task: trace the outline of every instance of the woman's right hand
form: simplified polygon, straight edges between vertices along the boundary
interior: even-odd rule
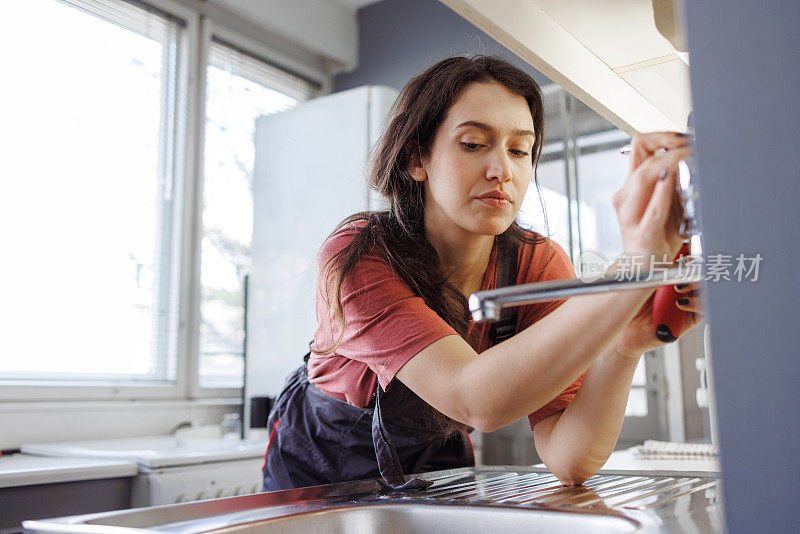
[[[682,241],[679,230],[683,210],[676,190],[677,176],[677,163],[691,155],[688,138],[673,132],[657,132],[635,135],[632,140],[630,172],[624,185],[613,197],[613,204],[616,211],[622,236],[624,255],[642,258],[644,270],[649,268],[649,258],[654,257],[655,261],[672,261],[680,248]],[[667,148],[665,152],[655,155],[656,149]]]

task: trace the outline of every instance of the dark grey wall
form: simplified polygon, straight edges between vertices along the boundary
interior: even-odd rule
[[[548,79],[491,38],[437,0],[385,0],[361,9],[358,13],[359,33],[359,66],[355,71],[337,76],[334,84],[335,92],[367,84],[379,84],[401,89],[409,79],[437,61],[453,54],[476,54],[481,53],[498,55],[513,62],[530,74],[541,84],[550,83]]]
[[[725,282],[708,284],[709,308],[727,522],[731,533],[776,532],[797,532],[800,521],[800,352],[798,348],[800,284],[796,270],[800,262],[800,148],[800,107],[797,101],[800,90],[800,3],[795,0],[760,2],[729,0],[722,5],[714,0],[686,1],[692,88],[695,115],[704,253],[763,255],[758,282]]]

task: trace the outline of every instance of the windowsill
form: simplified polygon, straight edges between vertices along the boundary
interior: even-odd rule
[[[225,397],[220,398],[166,400],[162,399],[85,401],[0,402],[0,450],[18,449],[23,443],[41,443],[121,438],[167,434],[178,424],[188,422],[195,426],[210,424],[219,424],[225,414],[240,411],[241,397]]]
[[[106,411],[112,406],[120,408],[128,406],[136,406],[136,410],[160,410],[165,408],[211,406],[236,406],[241,405],[241,397],[227,397],[223,398],[173,399],[120,399],[96,401],[92,400],[70,401],[56,401],[52,400],[40,401],[8,402],[0,402],[0,415],[9,413],[34,412],[50,412],[59,411],[63,412],[82,411]]]
[[[184,401],[186,386],[180,382],[161,383],[155,382],[86,382],[52,381],[45,382],[0,380],[0,405],[5,403],[50,402],[58,403],[80,401],[93,402],[148,401]],[[190,397],[194,399],[207,398],[205,399],[233,398],[241,396],[241,388],[225,387],[195,387]]]

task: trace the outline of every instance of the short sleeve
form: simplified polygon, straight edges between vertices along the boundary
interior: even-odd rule
[[[548,239],[547,241],[536,245],[531,253],[527,247],[522,251],[521,266],[527,267],[524,277],[519,283],[529,283],[576,278],[572,263],[563,248],[553,241]],[[532,428],[539,422],[549,416],[565,409],[574,398],[581,385],[586,374],[586,371],[555,398],[533,413],[528,416],[530,424]],[[559,307],[566,300],[562,299],[556,301],[541,303],[523,307],[519,326],[520,330],[528,327],[541,319]]]
[[[577,278],[570,259],[562,247],[554,241],[548,239],[545,243],[536,244],[536,247],[524,247],[520,258],[522,267],[518,284],[532,283]],[[547,315],[560,306],[566,300],[562,299],[549,302],[538,303],[522,307],[520,328],[524,329]],[[529,249],[533,248],[533,253]]]
[[[531,428],[532,430],[536,424],[547,417],[565,409],[571,403],[578,391],[586,375],[586,370],[580,377],[563,391],[557,397],[541,408],[528,416]]]
[[[363,254],[344,279],[341,290],[341,298],[346,320],[343,336],[334,354],[366,364],[377,376],[381,386],[385,389],[402,366],[415,355],[434,342],[448,335],[457,335],[454,329],[433,311],[392,269],[385,259],[373,254]],[[318,296],[317,316],[318,327],[315,337],[315,346],[319,347],[337,341],[339,330],[339,324],[330,318],[329,307],[318,303],[329,301]],[[332,239],[324,245],[320,253],[319,264],[322,273],[328,258],[352,239],[352,234],[349,239]]]

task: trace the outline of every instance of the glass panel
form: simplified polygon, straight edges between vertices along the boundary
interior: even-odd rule
[[[0,167],[0,227],[4,228],[4,248],[9,255],[0,278],[2,340],[0,344],[0,372],[5,378],[70,379],[173,379],[175,375],[175,300],[176,274],[171,259],[173,206],[164,189],[174,179],[165,162],[173,159],[164,134],[174,121],[172,110],[176,69],[167,67],[175,57],[178,26],[138,8],[122,6],[129,23],[124,27],[65,4],[46,0],[33,0],[3,5],[7,23],[0,37],[7,83],[0,84],[0,116],[4,117],[0,140],[5,152]]]
[[[622,132],[618,130],[584,137],[578,141],[581,152],[577,164],[577,174],[579,182],[580,216],[580,224],[582,252],[592,251],[599,254],[610,262],[622,252],[622,244],[616,214],[612,204],[612,197],[624,184],[627,176],[629,163],[627,157],[620,155],[616,145],[622,146],[629,138]],[[610,144],[614,148],[604,148]]]
[[[580,205],[579,212],[582,254],[590,252],[598,255],[609,263],[615,259],[622,251],[622,244],[616,214],[612,202],[612,197],[624,184],[627,176],[629,163],[628,158],[619,154],[619,147],[629,142],[629,138],[622,130],[612,129],[578,137],[579,156],[577,163],[578,188]],[[643,356],[638,362],[633,378],[631,391],[626,409],[626,416],[643,417],[648,416],[645,363]],[[591,120],[590,111],[576,100],[574,100],[582,118],[579,122],[578,131],[596,131],[602,128],[604,119]]]
[[[632,379],[632,384],[636,386],[646,386],[646,369],[645,360],[646,356],[642,356],[639,360]]]
[[[564,159],[557,159],[540,163],[538,167],[538,177],[541,188],[541,199],[535,183],[531,182],[519,213],[518,220],[521,225],[549,237],[560,245],[569,255],[569,228],[568,201],[566,193],[566,172]]]
[[[630,393],[625,412],[625,417],[644,417],[648,415],[647,392],[644,388],[632,387]]]
[[[291,96],[261,84],[289,75],[216,42],[212,44],[207,73],[207,83],[203,199],[203,234],[201,244],[201,280],[202,290],[199,365],[201,387],[243,387],[244,303],[243,280],[251,262],[250,251],[253,221],[252,177],[254,158],[254,130],[256,117],[289,109],[311,94],[308,84],[298,81],[275,84],[283,88],[301,87]]]

